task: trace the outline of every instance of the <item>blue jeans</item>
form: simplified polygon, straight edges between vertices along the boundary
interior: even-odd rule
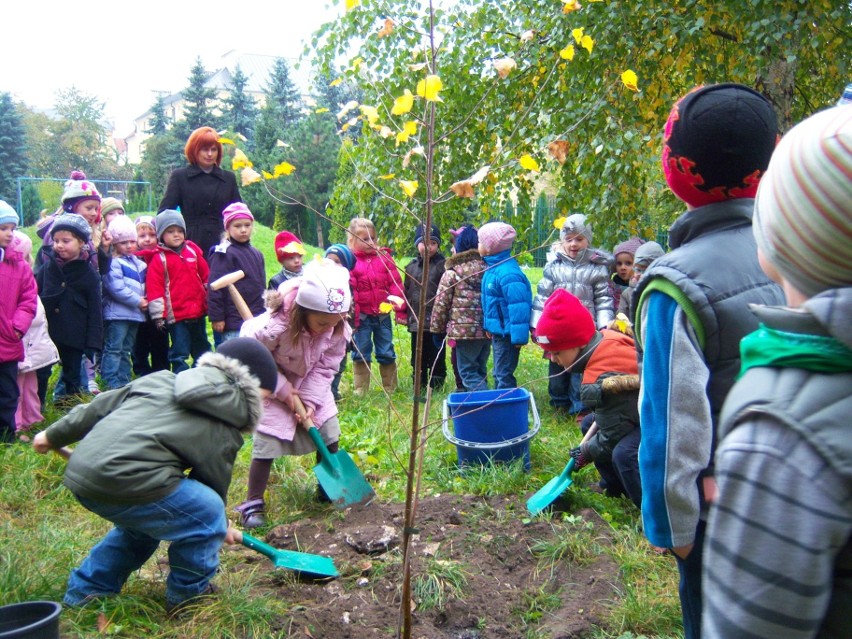
[[[173,374],[189,369],[188,358],[192,356],[194,366],[200,356],[211,350],[206,333],[206,317],[203,316],[199,318],[180,321],[170,325],[168,330],[171,341],[169,352],[169,359]]]
[[[375,316],[361,313],[359,325],[353,334],[354,349],[352,355],[352,361],[364,361],[371,364],[372,358],[373,345],[375,342],[376,360],[381,364],[395,363],[396,357],[393,345],[393,327],[390,315],[386,314]]]
[[[214,347],[217,351],[220,345],[229,340],[240,336],[240,330],[227,330],[222,332],[213,331],[213,337]]]
[[[494,335],[492,337],[493,361],[493,373],[496,389],[517,388],[517,383],[514,374],[519,361],[520,347],[513,345],[509,336],[505,337]]]
[[[219,565],[218,554],[226,534],[227,520],[223,500],[213,489],[195,480],[185,478],[170,495],[156,502],[133,505],[106,504],[78,497],[81,504],[90,511],[116,525],[93,549],[80,566],[71,572],[63,602],[70,606],[82,606],[92,597],[118,594],[127,579],[151,557],[163,540],[171,542],[168,550],[170,571],[167,581],[166,596],[168,606],[173,606],[205,592]]]
[[[131,381],[131,353],[134,348],[138,329],[140,322],[128,320],[106,320],[104,328],[104,349],[101,364],[101,375],[110,390],[123,387]]]
[[[675,556],[680,576],[679,591],[684,629],[684,639],[701,639],[702,591],[702,559],[706,522],[701,520],[698,525],[692,550],[685,560]]]
[[[455,350],[458,368],[465,390],[470,391],[488,390],[487,365],[491,350],[491,340],[485,339],[474,339],[472,340],[457,340]]]

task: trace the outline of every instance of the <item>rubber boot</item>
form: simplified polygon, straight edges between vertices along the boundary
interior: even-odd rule
[[[244,502],[234,509],[240,514],[241,523],[244,528],[251,530],[266,525],[266,519],[264,514],[265,506],[263,499],[255,499]]]
[[[398,382],[397,377],[397,366],[396,362],[386,363],[380,364],[380,373],[384,390],[388,393],[392,393],[396,390]]]
[[[371,374],[369,363],[362,360],[353,361],[354,389],[354,396],[363,396],[369,391]]]

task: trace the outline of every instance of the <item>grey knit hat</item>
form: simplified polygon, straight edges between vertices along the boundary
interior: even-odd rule
[[[185,221],[182,215],[179,211],[169,209],[165,209],[156,216],[155,225],[158,240],[161,240],[163,232],[168,228],[172,226],[179,226],[186,234],[186,226]]]
[[[562,227],[560,234],[560,240],[564,240],[568,237],[579,234],[585,237],[591,245],[592,241],[592,226],[587,221],[586,215],[580,213],[576,213],[567,217]]]
[[[85,242],[91,241],[91,228],[88,222],[80,215],[71,213],[64,213],[57,216],[52,225],[50,232],[51,238],[59,231],[66,231],[70,232]]]
[[[655,260],[665,254],[665,252],[661,245],[653,241],[648,241],[637,248],[634,257],[634,266],[648,266]]]

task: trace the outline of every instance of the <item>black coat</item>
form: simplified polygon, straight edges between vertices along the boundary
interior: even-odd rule
[[[249,243],[224,242],[214,248],[208,260],[210,266],[209,283],[225,275],[240,270],[245,273],[245,277],[234,284],[236,288],[252,312],[256,316],[265,311],[263,296],[266,278],[263,254]],[[243,320],[233,302],[227,287],[216,290],[208,289],[208,314],[211,322],[225,321],[225,330],[240,330]]]
[[[36,273],[36,280],[40,297],[44,306],[50,337],[54,343],[85,351],[98,351],[102,349],[103,333],[101,286],[101,279],[87,260],[74,260],[61,266],[57,263],[51,247],[42,247],[45,259]]]
[[[179,207],[187,226],[187,237],[201,247],[203,254],[207,256],[211,247],[219,243],[223,229],[222,211],[231,203],[242,201],[234,174],[215,166],[210,173],[205,173],[196,164],[174,170],[170,175],[166,191],[158,207],[158,212]]]

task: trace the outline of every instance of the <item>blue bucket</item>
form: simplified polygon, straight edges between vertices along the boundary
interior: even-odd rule
[[[59,639],[59,618],[62,607],[59,603],[47,601],[32,601],[8,605],[0,607],[0,639]]]
[[[456,446],[460,466],[493,462],[510,462],[520,459],[524,459],[524,470],[530,470],[529,440],[540,430],[540,419],[533,396],[524,388],[506,389],[451,393],[443,404],[443,430],[445,438]],[[533,413],[533,428],[529,428],[529,411]],[[452,417],[454,433],[450,433],[449,422]]]

